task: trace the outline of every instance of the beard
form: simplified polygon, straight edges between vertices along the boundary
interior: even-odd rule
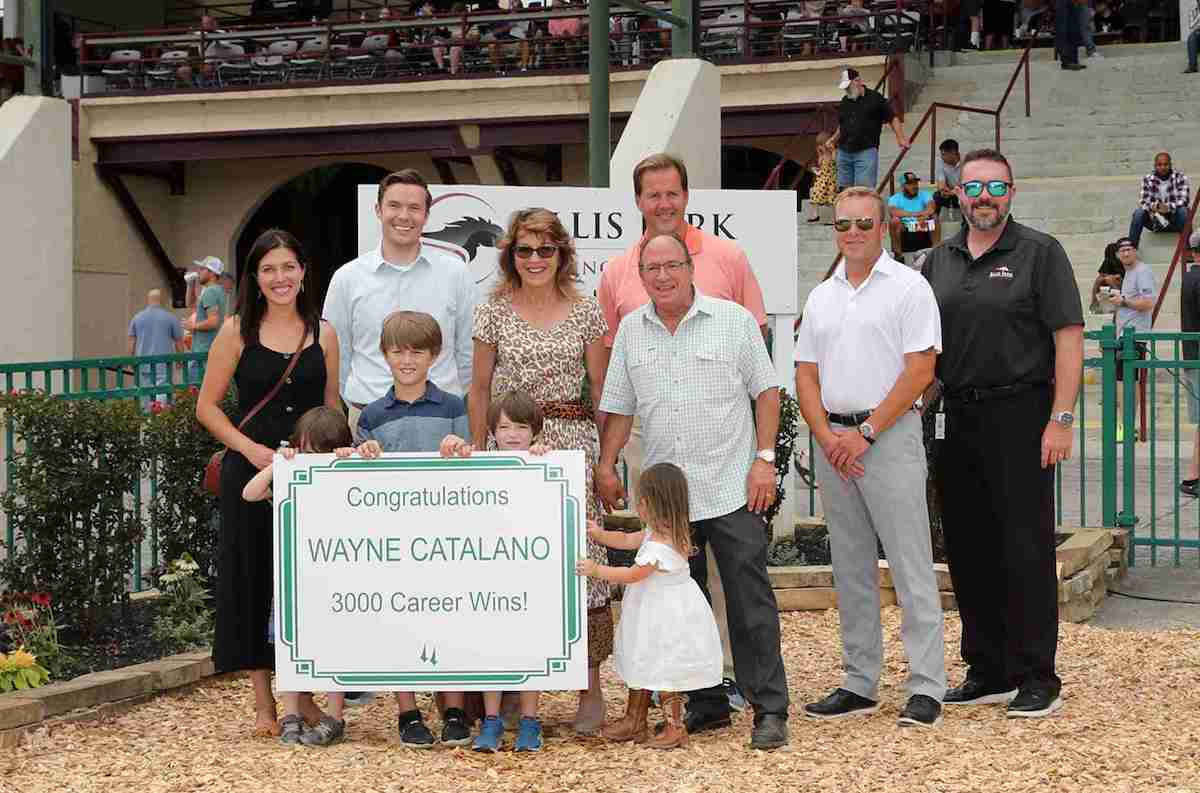
[[[968,209],[963,209],[963,217],[972,228],[978,231],[989,231],[1002,225],[1009,216],[1011,209],[1011,201],[1005,209],[991,202],[977,204]],[[985,218],[977,216],[976,211],[981,207],[990,207],[996,212],[995,216]]]

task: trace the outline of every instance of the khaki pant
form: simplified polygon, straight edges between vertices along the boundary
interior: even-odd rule
[[[705,549],[708,574],[707,584],[713,613],[717,625],[723,652],[724,677],[735,680],[734,666],[730,647],[724,590],[711,545]],[[643,469],[642,462],[642,433],[639,419],[635,417],[629,439],[623,451],[627,478],[627,508],[636,509],[637,502],[636,487]]]

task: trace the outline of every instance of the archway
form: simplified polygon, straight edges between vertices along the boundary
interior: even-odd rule
[[[722,189],[733,189],[761,190],[770,173],[779,163],[782,158],[778,153],[752,146],[732,144],[723,144],[721,148],[721,175]],[[813,176],[806,171],[802,172],[800,165],[790,160],[784,164],[779,184],[790,185],[798,175],[802,177],[797,187],[797,208],[799,212],[800,200],[808,195],[807,191]]]
[[[388,172],[387,168],[365,163],[337,163],[312,169],[295,177],[274,190],[251,215],[244,225],[235,245],[235,260],[240,268],[258,235],[270,228],[280,228],[291,232],[299,239],[312,264],[314,285],[322,304],[332,274],[338,267],[357,256],[357,187],[361,184],[377,184]]]

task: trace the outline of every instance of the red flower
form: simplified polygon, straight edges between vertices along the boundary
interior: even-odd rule
[[[188,387],[188,393],[194,396],[199,394],[199,389],[196,385],[192,385]]]
[[[51,598],[49,593],[41,592],[36,593],[31,593],[30,600],[34,605],[44,607],[49,607],[51,603]]]
[[[17,614],[14,610],[10,610],[4,613],[3,620],[6,624],[17,624],[19,618]]]
[[[156,415],[162,412],[164,408],[161,403],[157,401],[153,401],[150,405],[150,412]]]

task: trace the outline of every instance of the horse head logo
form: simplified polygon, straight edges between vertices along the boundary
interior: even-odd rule
[[[505,231],[493,222],[481,217],[466,216],[445,225],[441,230],[433,232],[425,232],[423,236],[456,245],[466,251],[470,261],[474,261],[479,247],[496,248],[499,241],[504,235]]]

